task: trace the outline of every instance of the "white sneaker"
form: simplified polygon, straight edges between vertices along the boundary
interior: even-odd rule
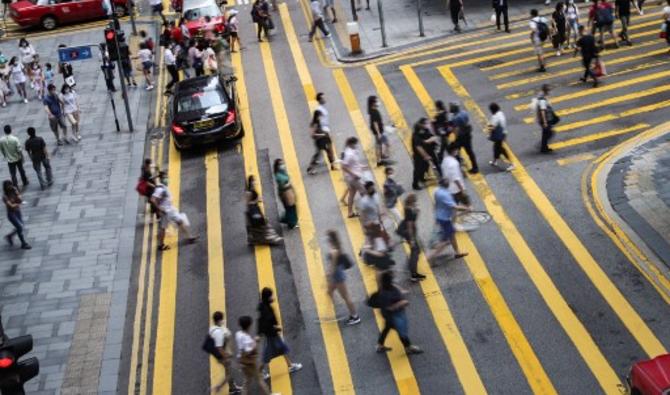
[[[508,166],[505,170],[508,172],[510,172],[515,169],[515,166],[512,164]]]
[[[560,57],[561,56],[561,52],[559,49],[556,54],[557,57]]]
[[[270,375],[268,371],[265,371],[261,374],[263,374],[263,379],[267,381],[268,380],[270,379]]]
[[[147,91],[153,90],[154,88],[154,86],[152,85],[148,85],[146,88]]]
[[[29,100],[25,99],[22,101],[27,104],[29,102],[27,101]]]
[[[303,365],[299,363],[292,363],[290,367],[289,368],[289,373],[293,373],[298,371],[302,369]]]
[[[552,0],[546,0],[545,3],[545,5],[550,5],[551,1]]]

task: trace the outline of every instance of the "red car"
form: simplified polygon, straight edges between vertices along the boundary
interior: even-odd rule
[[[27,27],[40,26],[47,30],[51,30],[55,28],[59,25],[87,21],[106,17],[106,13],[103,6],[103,0],[20,0],[10,5],[10,16],[20,27]],[[127,0],[113,0],[116,14],[121,17],[126,14],[128,9]]]
[[[666,395],[670,394],[670,354],[665,354],[652,359],[638,362],[634,364],[627,379],[631,395]]]
[[[203,34],[208,30],[219,33],[225,31],[225,27],[226,23],[225,18],[215,0],[183,0],[182,9],[182,16],[191,36],[191,38]],[[210,19],[208,24],[206,18]]]

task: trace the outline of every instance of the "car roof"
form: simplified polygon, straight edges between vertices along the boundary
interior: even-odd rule
[[[212,5],[216,6],[216,2],[213,0],[183,0],[182,11],[183,13],[185,10],[199,8]]]
[[[178,82],[177,86],[177,90],[178,94],[195,92],[204,90],[209,87],[210,88],[217,86],[221,86],[220,81],[218,76],[214,75],[208,76],[202,76],[191,78]]]

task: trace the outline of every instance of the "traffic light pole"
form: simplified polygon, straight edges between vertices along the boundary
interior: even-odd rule
[[[119,72],[118,72],[120,79],[122,93],[129,130],[130,132],[134,132],[134,130],[129,103],[124,75],[121,53],[120,48],[118,41],[118,34],[114,34],[114,39],[116,43],[115,47],[117,54],[117,64]],[[113,22],[115,29],[119,24],[118,18],[115,12],[113,13]]]
[[[135,17],[135,9],[136,5],[134,0],[130,0],[127,4],[129,4],[129,11],[128,11],[131,23],[132,30],[132,34],[133,36],[137,36],[138,34],[136,26]]]

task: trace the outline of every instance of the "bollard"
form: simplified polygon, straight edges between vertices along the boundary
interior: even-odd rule
[[[359,27],[357,22],[347,22],[347,30],[350,40],[351,50],[351,54],[360,54],[362,51],[360,43]]]

